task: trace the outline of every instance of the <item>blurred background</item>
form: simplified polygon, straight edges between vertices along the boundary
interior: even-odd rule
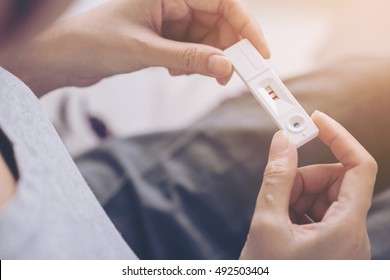
[[[236,75],[226,87],[220,86],[212,79],[196,75],[188,77],[170,77],[166,69],[150,68],[139,72],[114,77],[104,80],[92,87],[82,89],[70,88],[59,89],[41,99],[42,103],[54,123],[71,154],[75,156],[94,147],[108,134],[117,137],[123,137],[185,127],[203,116],[225,100],[241,94],[245,87]],[[281,78],[287,78],[307,72],[329,62],[346,53],[357,52],[372,52],[373,47],[377,54],[390,48],[389,44],[372,44],[378,39],[372,29],[389,28],[388,16],[390,0],[374,0],[370,1],[360,0],[242,0],[262,26],[272,52],[271,65]],[[67,11],[64,17],[69,17],[105,2],[105,0],[79,0]],[[91,127],[100,130],[108,129],[99,138]]]

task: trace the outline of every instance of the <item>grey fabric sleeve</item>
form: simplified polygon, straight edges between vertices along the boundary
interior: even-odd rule
[[[137,258],[116,229],[94,196],[69,155],[54,128],[45,114],[34,94],[19,80],[4,69],[0,68],[0,126],[12,143],[20,177],[18,181],[16,194],[10,202],[0,210],[0,259],[133,259]]]

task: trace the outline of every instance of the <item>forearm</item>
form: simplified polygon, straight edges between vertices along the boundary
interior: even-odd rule
[[[27,84],[38,97],[54,89],[71,85],[66,73],[67,64],[70,60],[67,54],[71,53],[74,47],[74,39],[72,39],[75,35],[70,33],[62,23],[57,23],[32,40],[24,47],[22,52],[8,65],[3,66]]]

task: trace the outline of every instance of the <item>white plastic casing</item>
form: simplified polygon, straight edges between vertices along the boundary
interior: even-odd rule
[[[247,39],[244,39],[225,50],[225,54],[231,61],[236,71],[258,101],[272,117],[280,129],[282,129],[286,131],[290,139],[298,148],[318,136],[319,130],[312,120],[302,107],[287,88],[282,82],[257,50]]]

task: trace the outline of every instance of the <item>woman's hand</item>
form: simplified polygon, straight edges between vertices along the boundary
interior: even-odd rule
[[[283,132],[278,132],[272,142],[268,164],[265,171],[263,183],[258,198],[256,208],[246,243],[241,255],[243,259],[370,259],[370,245],[366,225],[366,216],[371,204],[373,190],[377,169],[376,162],[366,150],[340,125],[323,113],[315,112],[312,117],[320,130],[320,138],[332,151],[340,163],[328,165],[314,165],[297,169],[297,153],[296,149]]]
[[[228,82],[232,72],[232,65],[221,51],[244,37],[248,38],[265,57],[270,57],[262,31],[255,21],[243,8],[238,0],[112,0],[101,6],[75,17],[56,24],[33,41],[25,53],[10,69],[19,76],[39,94],[55,88],[69,85],[80,86],[89,86],[104,78],[115,74],[126,73],[154,66],[167,67],[172,75],[197,73],[216,78],[222,85]]]

